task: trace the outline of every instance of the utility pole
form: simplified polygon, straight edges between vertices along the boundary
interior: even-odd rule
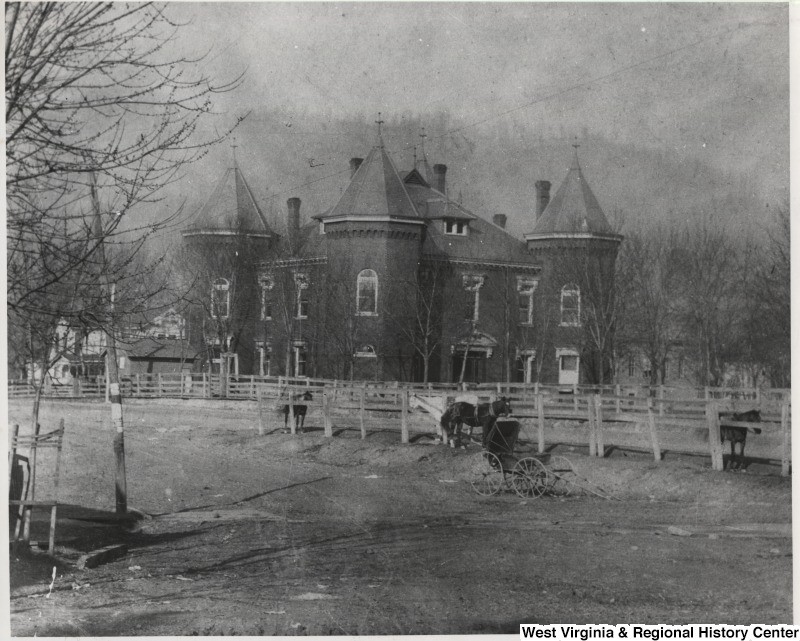
[[[122,403],[116,347],[114,321],[114,286],[109,281],[105,252],[105,233],[103,227],[95,174],[91,173],[91,194],[94,211],[94,232],[97,239],[101,271],[100,278],[104,296],[108,296],[109,313],[105,330],[107,341],[107,363],[106,372],[109,383],[109,393],[111,404],[112,427],[114,431],[113,447],[116,461],[115,490],[116,500],[116,513],[121,514],[127,513],[127,489],[124,442],[124,426],[122,410]]]

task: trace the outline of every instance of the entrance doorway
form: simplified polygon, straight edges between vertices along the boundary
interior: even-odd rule
[[[463,382],[474,383],[481,383],[486,382],[486,371],[487,355],[483,352],[474,352],[470,351],[466,356],[466,365],[464,365],[464,355],[454,354],[452,358],[452,382],[459,382],[463,365],[464,368],[464,375]]]

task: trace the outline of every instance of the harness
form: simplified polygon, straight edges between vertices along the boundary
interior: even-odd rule
[[[490,402],[488,405],[488,416],[493,417],[497,416],[494,410],[494,402]],[[476,403],[475,408],[474,417],[476,421],[479,421],[481,417],[480,412],[480,405]]]

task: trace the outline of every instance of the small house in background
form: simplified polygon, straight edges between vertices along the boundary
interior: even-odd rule
[[[119,343],[117,349],[120,377],[127,377],[142,375],[173,374],[184,372],[189,373],[200,370],[200,352],[185,340],[174,338],[167,338],[145,337],[129,344]]]

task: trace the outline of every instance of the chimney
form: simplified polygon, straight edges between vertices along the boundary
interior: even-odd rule
[[[355,174],[362,163],[364,158],[351,158],[349,162],[350,166],[351,174],[351,180]]]
[[[505,229],[506,225],[507,219],[506,215],[502,214],[495,214],[493,217],[493,223],[500,228]]]
[[[300,210],[301,202],[300,198],[292,197],[287,200],[287,207],[288,211],[287,220],[287,236],[290,254],[294,254],[298,248],[298,242],[300,222]]]
[[[433,180],[431,184],[432,187],[442,193],[445,193],[445,179],[447,170],[447,166],[443,164],[435,164],[433,167]]]
[[[551,182],[544,180],[539,180],[535,182],[536,196],[536,203],[535,216],[537,221],[542,214],[549,203],[550,199],[550,194]]]

